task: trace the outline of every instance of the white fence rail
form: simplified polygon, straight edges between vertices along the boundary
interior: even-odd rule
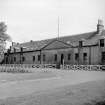
[[[37,68],[51,68],[55,69],[56,68],[56,64],[2,64],[4,65],[0,65],[0,72],[22,72],[20,73],[28,72],[32,72],[32,69]]]
[[[105,65],[61,65],[61,67],[60,68],[68,70],[83,70],[94,71],[98,71],[105,70]]]
[[[56,68],[56,64],[4,64],[0,66],[9,67],[15,67],[28,68]]]

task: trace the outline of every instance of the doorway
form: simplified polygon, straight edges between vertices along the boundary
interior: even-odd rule
[[[101,60],[102,64],[105,64],[105,52],[102,52],[101,56]]]
[[[61,54],[61,64],[65,63],[64,62],[64,54]]]

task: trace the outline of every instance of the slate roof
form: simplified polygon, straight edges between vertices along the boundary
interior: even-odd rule
[[[41,50],[45,50],[52,49],[58,49],[67,48],[74,47],[72,45],[59,40],[60,39],[56,39],[54,40],[43,47]]]
[[[20,51],[21,46],[23,49],[23,51],[28,51],[39,50],[52,41],[52,39],[48,39],[50,40],[46,40],[36,41],[32,41],[24,43],[23,43],[16,45],[12,46],[12,51],[14,47],[15,48],[16,48],[17,53],[19,51]],[[19,48],[19,49],[18,50],[18,48]]]
[[[67,44],[68,41],[74,45],[74,46],[78,46],[78,41],[83,40],[81,39],[85,40],[83,39],[87,40],[91,39],[91,37],[95,36],[97,32],[95,31],[96,32],[91,32],[79,34],[76,35],[66,36],[59,38],[60,40],[66,42]]]
[[[95,31],[94,32],[82,33],[83,34],[72,35],[60,37],[59,37],[58,41],[59,40],[63,42],[74,46],[78,46],[78,41],[82,40],[83,39],[87,40],[85,43],[85,45],[92,45],[97,44],[97,40],[93,40],[95,41],[91,40],[92,38],[92,37],[96,36],[100,36],[96,34],[98,33]],[[49,39],[38,41],[32,41],[24,43],[22,43],[12,46],[12,52],[14,47],[15,49],[16,47],[16,51],[19,52],[20,51],[20,47],[23,47],[23,51],[29,51],[38,50],[42,49],[42,48],[56,39],[58,38],[51,38],[53,39]],[[102,33],[102,35],[105,35],[105,29]]]
[[[85,40],[83,45],[86,46],[94,45],[98,45],[98,40],[104,38],[105,38],[105,30],[103,30],[101,34],[102,35],[95,33],[97,34],[95,34],[87,39],[88,40]]]

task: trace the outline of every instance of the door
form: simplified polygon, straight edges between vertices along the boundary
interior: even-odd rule
[[[61,64],[64,64],[64,54],[61,54]]]
[[[105,52],[102,52],[101,60],[102,64],[105,64]]]

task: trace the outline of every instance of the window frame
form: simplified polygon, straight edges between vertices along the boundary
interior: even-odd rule
[[[75,59],[76,61],[79,60],[79,53],[75,53]]]
[[[105,61],[105,52],[100,53],[102,54],[101,58],[102,56],[102,62]]]
[[[85,51],[83,54],[83,60],[86,61],[87,59],[87,53]]]
[[[105,46],[105,42],[104,39],[100,39],[100,45],[99,43],[100,47],[104,47]]]
[[[33,56],[33,62],[35,62],[35,56]]]
[[[41,59],[41,56],[39,54],[38,56],[38,61],[42,60]]]
[[[14,60],[15,63],[16,61],[16,57],[15,56],[13,60]]]
[[[46,55],[44,53],[43,55],[43,61],[47,60],[46,59]]]
[[[68,60],[71,60],[71,54],[69,52],[68,56]]]
[[[24,62],[25,61],[25,57],[23,56],[22,58],[22,62]]]

